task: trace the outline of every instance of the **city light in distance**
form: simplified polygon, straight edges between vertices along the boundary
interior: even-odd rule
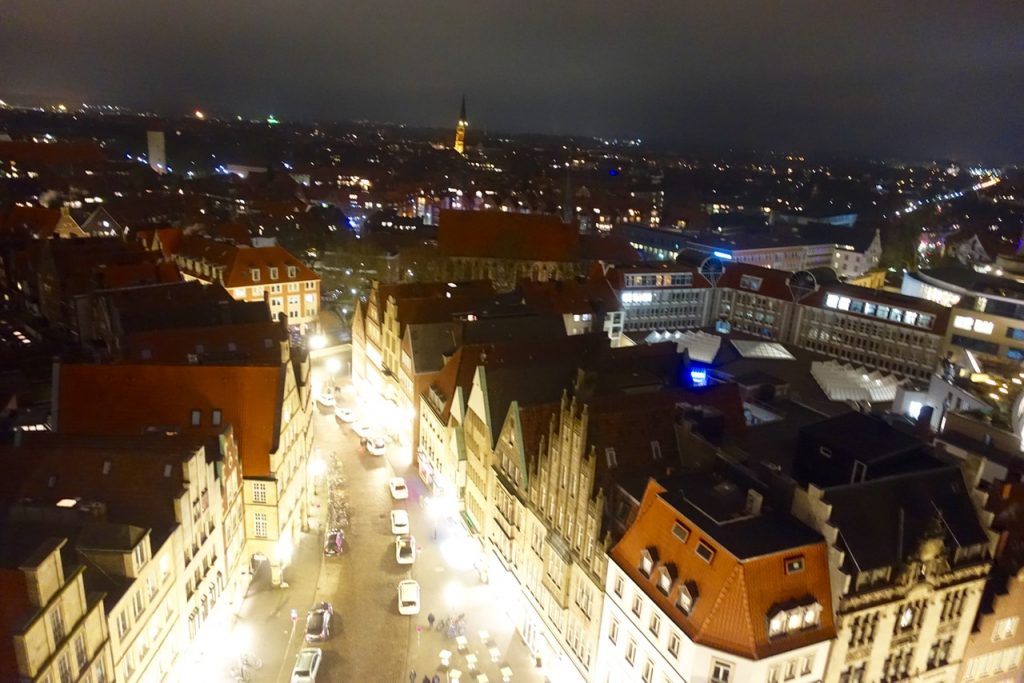
[[[205,113],[198,109],[194,111],[194,116],[196,119],[203,120],[205,119]]]

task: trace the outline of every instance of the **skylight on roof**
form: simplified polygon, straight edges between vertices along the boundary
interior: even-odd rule
[[[731,340],[732,344],[738,353],[744,358],[770,359],[785,360],[795,360],[795,358],[781,343],[772,342]]]

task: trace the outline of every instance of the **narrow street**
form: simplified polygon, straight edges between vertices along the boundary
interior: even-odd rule
[[[211,647],[203,659],[223,670],[229,682],[243,652],[258,657],[260,667],[247,667],[248,680],[254,683],[288,683],[296,654],[302,647],[306,614],[314,603],[325,600],[333,603],[335,619],[330,640],[312,645],[325,651],[318,682],[351,681],[378,683],[407,683],[437,676],[438,682],[501,682],[510,671],[510,681],[540,683],[544,680],[501,606],[504,602],[492,585],[482,583],[475,568],[472,548],[459,521],[432,513],[424,488],[407,456],[392,444],[383,458],[370,455],[361,445],[351,426],[336,420],[333,408],[314,405],[314,449],[326,464],[335,459],[341,472],[327,472],[314,489],[310,531],[298,538],[292,562],[283,575],[287,586],[250,589],[237,614],[225,619],[223,648]],[[329,501],[328,482],[333,474],[341,474],[348,511],[344,553],[334,557],[323,557],[323,536]],[[397,564],[389,513],[393,508],[406,508],[417,547],[416,562],[410,566]],[[397,584],[408,577],[417,581],[421,588],[421,614],[404,617],[397,612]],[[438,621],[464,613],[464,648],[453,635],[428,628],[429,613]],[[356,392],[347,378],[338,378],[340,406],[359,410]],[[405,478],[409,489],[409,500],[392,500],[387,481],[396,474]],[[321,361],[312,368],[315,394],[330,378]],[[449,667],[442,666],[441,651],[450,652]]]

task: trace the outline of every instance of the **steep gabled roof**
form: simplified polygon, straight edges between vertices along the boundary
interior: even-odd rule
[[[442,210],[439,221],[438,234],[438,245],[444,255],[454,257],[524,260],[546,262],[561,262],[576,261],[580,255],[579,233],[575,224],[563,223],[558,216],[539,214],[525,214],[495,211],[464,211]]]
[[[228,423],[233,426],[245,477],[270,476],[270,454],[277,451],[286,377],[290,364],[252,366],[230,365],[129,364],[61,364],[55,371],[54,425],[57,432],[64,434],[104,434],[141,435],[152,431],[204,436],[221,432]],[[211,416],[214,409],[222,411],[222,425],[213,425]],[[191,426],[192,410],[201,410],[201,425]]]
[[[986,544],[988,538],[979,520],[960,469],[954,465],[937,469],[915,472],[826,489],[822,500],[832,508],[828,524],[838,529],[840,549],[845,551],[845,571],[859,571],[902,565],[907,553],[913,552],[924,538],[937,533],[943,540],[948,550]]]

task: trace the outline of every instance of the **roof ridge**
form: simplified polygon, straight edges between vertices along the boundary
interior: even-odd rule
[[[728,578],[719,591],[706,617],[701,622],[700,626],[694,635],[694,640],[698,642],[704,642],[703,639],[719,608],[725,600],[731,589],[737,575],[742,573],[742,568],[739,562],[737,562],[730,573]]]

